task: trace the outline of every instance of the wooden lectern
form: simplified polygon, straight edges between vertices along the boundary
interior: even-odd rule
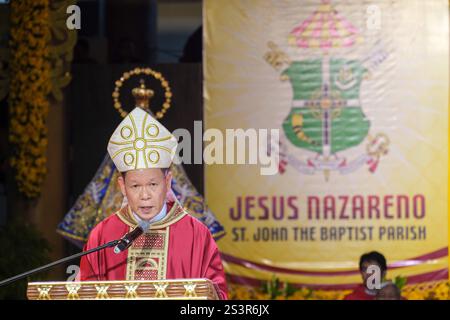
[[[169,280],[159,280],[145,281],[141,280],[131,281],[110,281],[56,282],[34,282],[28,284],[27,294],[28,300],[82,300],[105,299],[140,299],[151,300],[155,299],[174,300],[178,299],[183,300],[218,300],[219,298],[215,287],[211,280],[207,279],[173,279]]]

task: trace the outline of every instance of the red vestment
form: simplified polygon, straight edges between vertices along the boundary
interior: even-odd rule
[[[151,225],[150,229],[133,242],[128,249],[118,254],[113,253],[113,248],[108,248],[82,257],[80,264],[80,271],[79,280],[84,281],[129,280],[146,280],[204,278],[210,279],[215,285],[220,299],[227,299],[227,289],[223,267],[217,246],[207,227],[195,218],[190,215],[176,203],[167,202],[168,212],[163,219]],[[131,212],[130,208],[126,206],[101,222],[92,230],[87,243],[84,248],[85,251],[122,237],[137,226],[137,222]]]
[[[366,288],[364,285],[359,285],[353,292],[344,297],[344,300],[375,300],[376,296],[375,294],[370,295],[372,294],[367,293]]]

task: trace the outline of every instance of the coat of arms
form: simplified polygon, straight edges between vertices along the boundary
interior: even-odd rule
[[[382,133],[372,134],[372,124],[365,114],[360,97],[361,84],[367,77],[369,70],[377,66],[388,57],[386,52],[377,44],[367,58],[351,59],[334,54],[340,49],[356,46],[364,40],[356,27],[342,16],[332,5],[329,0],[323,0],[317,9],[304,21],[289,33],[288,42],[299,50],[310,49],[317,53],[315,57],[293,60],[272,41],[268,43],[270,51],[264,56],[265,60],[281,73],[279,78],[283,81],[290,81],[293,92],[293,99],[290,111],[284,120],[282,127],[284,134],[279,145],[280,161],[280,173],[284,172],[287,165],[291,165],[300,172],[306,174],[313,174],[319,171],[323,172],[327,181],[332,170],[344,174],[354,171],[366,164],[371,172],[375,172],[381,157],[387,153],[389,142],[388,136]],[[355,159],[347,159],[345,153],[351,148],[364,146],[363,152]],[[306,156],[301,158],[295,157],[289,153],[289,147],[301,148]]]

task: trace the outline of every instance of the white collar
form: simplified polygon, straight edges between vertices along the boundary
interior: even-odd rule
[[[159,213],[147,222],[152,223],[153,223],[157,222],[161,220],[166,216],[167,212],[167,206],[165,202],[163,206],[163,207]],[[140,218],[136,213],[132,212],[134,216],[134,217],[139,224],[143,219]]]
[[[377,294],[377,290],[370,290],[372,289],[365,288],[365,293],[369,295],[374,296]]]

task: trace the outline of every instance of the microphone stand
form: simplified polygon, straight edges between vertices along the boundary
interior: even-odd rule
[[[70,261],[88,254],[102,250],[106,248],[113,247],[120,243],[122,240],[114,240],[98,247],[91,249],[87,251],[81,252],[59,260],[26,272],[4,280],[0,282],[0,287],[5,286],[11,283],[36,273],[41,272],[48,269],[63,263]]]

